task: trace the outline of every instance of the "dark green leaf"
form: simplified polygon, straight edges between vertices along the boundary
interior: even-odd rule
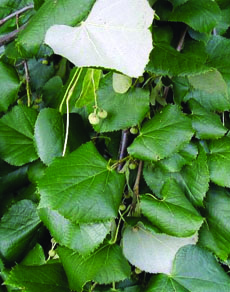
[[[25,106],[17,106],[0,119],[0,155],[2,159],[9,163],[13,165],[20,166],[34,160],[38,157],[35,150],[33,142],[33,137],[34,127],[37,115],[36,110],[29,108]]]
[[[41,265],[35,266],[27,266],[19,265],[14,268],[11,272],[9,277],[5,283],[10,286],[17,287],[23,290],[33,292],[42,292],[40,291],[49,292],[70,292],[70,289],[68,287],[68,283],[62,265],[58,263],[51,264]]]
[[[209,145],[210,153],[208,156],[208,162],[210,174],[210,177],[213,182],[220,186],[226,187],[230,187],[230,175],[229,177],[230,169],[230,138],[228,137],[224,137],[218,140],[211,141]]]
[[[189,0],[184,4],[180,6],[175,8],[172,13],[169,20],[171,21],[182,22],[186,23],[194,29],[200,32],[204,32],[209,33],[216,25],[219,20],[219,18],[220,10],[218,6],[214,1],[204,0]]]
[[[100,124],[97,126],[95,126],[95,129],[100,132],[106,132],[123,129],[134,126],[141,122],[149,109],[149,92],[143,89],[139,88],[135,88],[131,89],[126,93],[122,94],[117,93],[113,90],[112,77],[111,73],[101,80],[97,94],[98,94],[98,107],[107,111],[108,115],[106,119],[101,120]]]
[[[3,257],[9,261],[14,261],[20,258],[23,253],[29,248],[32,240],[36,234],[40,224],[40,220],[38,216],[35,204],[28,200],[22,200],[12,206],[7,213],[5,213],[0,222],[0,239],[1,237],[0,246],[0,253]]]
[[[37,243],[33,249],[29,251],[27,255],[25,256],[20,264],[28,266],[35,265],[42,265],[46,263],[45,255],[43,249],[41,245]]]
[[[69,249],[61,247],[58,248],[58,253],[62,262],[69,281],[70,287],[72,290],[81,291],[84,285],[89,281],[95,281],[100,284],[108,284],[114,282],[118,282],[130,277],[131,270],[129,265],[122,254],[121,248],[117,245],[105,245],[86,258],[83,258],[78,254]]]
[[[193,127],[196,131],[196,137],[199,139],[216,139],[220,138],[226,134],[227,130],[223,125],[220,120],[220,117],[217,115],[208,111],[208,110],[202,107],[199,103],[194,100],[190,100],[189,102],[189,106],[192,112],[191,119],[192,117],[192,125]]]
[[[181,112],[177,106],[173,105],[169,105],[157,114],[149,121],[144,124],[140,132],[140,134],[134,141],[128,149],[128,152],[133,156],[139,159],[156,161],[170,156],[184,147],[185,144],[188,143],[193,135],[193,131],[191,125],[191,121]]]
[[[64,127],[62,117],[60,113],[54,109],[44,108],[46,109],[41,110],[37,118],[35,126],[35,141],[38,154],[41,159],[44,163],[48,165],[52,162],[54,158],[62,156],[63,147],[64,143]]]
[[[49,27],[55,24],[75,25],[81,22],[87,15],[94,4],[95,0],[82,0],[78,1],[72,0],[62,0],[60,1],[46,1],[38,11],[33,17],[29,24],[19,35],[18,40],[18,44],[23,51],[25,51],[27,55],[32,56],[36,55],[38,51],[40,46],[43,42],[45,34]]]
[[[124,175],[116,173],[116,171],[112,170],[108,167],[107,162],[97,151],[93,143],[87,143],[79,148],[68,156],[63,158],[57,158],[48,168],[44,176],[39,182],[39,189],[41,196],[40,208],[49,208],[57,211],[66,218],[76,223],[83,222],[88,223],[102,220],[106,221],[117,216],[118,209],[121,199],[124,186]]]
[[[221,259],[226,260],[230,253],[230,194],[225,189],[219,188],[213,188],[208,192],[205,206],[206,208],[206,218],[207,222],[203,226],[199,235],[199,243],[204,247],[208,248],[220,257]]]
[[[13,103],[14,103],[17,97],[17,93],[19,89],[20,85],[20,83],[17,75],[15,70],[12,67],[8,66],[2,62],[0,62],[0,85],[1,91],[0,108],[0,112],[5,111],[7,111],[8,107]]]
[[[174,236],[182,237],[186,237],[190,236],[200,229],[203,219],[189,201],[188,201],[183,192],[175,180],[168,180],[164,185],[162,189],[162,195],[163,199],[159,200],[149,195],[145,195],[141,197],[141,210],[144,216],[146,216],[151,223],[156,226],[164,233]]]
[[[41,219],[45,225],[50,231],[56,242],[69,248],[76,251],[82,255],[85,256],[92,252],[102,243],[106,236],[109,232],[111,228],[111,222],[100,223],[84,224],[76,224],[65,218],[56,211],[54,211],[47,209],[43,208],[39,210],[39,214]]]
[[[189,0],[168,0],[173,4],[174,8],[183,4],[187,2]]]

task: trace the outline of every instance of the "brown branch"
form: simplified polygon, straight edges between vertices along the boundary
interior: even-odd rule
[[[19,29],[17,29],[4,36],[0,38],[0,47],[14,40],[17,36],[19,32],[23,30],[26,26],[28,24],[26,24],[22,25]]]
[[[124,130],[123,129],[122,134],[120,145],[119,154],[118,160],[121,160],[126,157],[127,153],[127,149],[129,141],[128,142],[129,134],[129,130]],[[124,164],[125,163],[120,163],[118,166],[117,170],[120,171],[122,168]]]
[[[11,14],[0,20],[0,26],[4,24],[7,21],[12,18],[16,16],[16,17],[26,11],[34,8],[34,5],[30,4],[32,5],[29,5],[21,9],[16,11]]]
[[[139,161],[139,164],[136,178],[134,186],[133,191],[136,197],[136,202],[139,195],[139,186],[142,172],[143,166],[143,161]]]

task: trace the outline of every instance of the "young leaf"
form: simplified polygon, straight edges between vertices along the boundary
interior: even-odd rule
[[[20,83],[17,75],[15,70],[12,67],[8,66],[2,62],[0,62],[0,85],[1,91],[0,108],[0,112],[5,111],[7,111],[8,107],[16,100],[18,91],[20,86]]]
[[[213,182],[220,186],[226,187],[230,187],[230,178],[228,174],[229,174],[230,170],[230,138],[228,137],[223,137],[222,139],[216,140],[211,141],[209,145],[210,153],[208,156],[208,162],[210,174],[210,177]]]
[[[83,258],[78,254],[69,249],[62,247],[58,247],[58,253],[63,264],[69,283],[71,290],[82,291],[84,285],[88,282],[92,280],[100,284],[108,284],[114,282],[118,282],[130,277],[131,270],[128,263],[122,254],[121,248],[117,245],[105,245],[86,258]]]
[[[76,251],[82,255],[85,256],[92,252],[102,243],[106,236],[109,232],[111,227],[111,222],[98,223],[86,224],[76,224],[65,218],[56,211],[54,211],[47,209],[43,208],[39,210],[39,214],[41,219],[52,235],[54,237],[55,241],[71,249]]]
[[[136,88],[130,89],[127,93],[121,94],[117,93],[113,90],[112,79],[112,75],[110,72],[106,77],[102,79],[97,93],[98,97],[98,107],[107,111],[108,116],[100,121],[99,125],[94,126],[95,130],[99,132],[108,132],[116,130],[125,129],[136,125],[142,121],[145,115],[149,109],[149,91],[140,88]]]
[[[230,196],[229,192],[225,189],[219,188],[213,188],[208,192],[205,207],[206,218],[207,222],[203,226],[199,235],[199,243],[203,246],[209,249],[215,253],[219,257],[224,260],[228,260],[227,259],[230,253],[230,207]]]
[[[64,127],[62,117],[59,112],[54,109],[44,108],[46,109],[41,110],[38,116],[35,126],[35,133],[34,137],[37,150],[39,156],[44,163],[48,165],[52,162],[54,158],[62,155],[63,148],[64,142]]]
[[[13,269],[12,269],[8,278],[5,283],[6,284],[26,291],[35,292],[47,291],[52,292],[70,292],[67,280],[62,265],[58,263],[52,263],[52,264],[29,266],[18,265]]]
[[[138,137],[134,141],[128,149],[129,154],[130,154],[136,158],[144,160],[151,160],[156,161],[168,157],[174,153],[178,151],[187,143],[188,143],[193,135],[193,130],[191,126],[191,122],[179,109],[176,105],[169,105],[160,112],[153,117],[150,121],[146,122],[142,128]]]
[[[151,232],[147,230],[141,225],[137,225],[136,227],[129,226],[125,229],[122,242],[123,248],[123,252],[125,256],[129,261],[133,265],[144,271],[151,273],[161,273],[170,274],[174,257],[180,247],[189,244],[195,244],[197,240],[197,235],[191,237],[183,238],[175,237],[164,234]]]
[[[189,245],[181,248],[178,252],[175,258],[173,265],[172,276],[174,280],[184,287],[189,291],[197,292],[204,291],[214,292],[219,291],[230,291],[230,278],[224,271],[217,262],[213,255],[207,251],[197,246]]]
[[[117,70],[131,77],[138,77],[142,75],[145,67],[148,62],[149,56],[152,49],[152,37],[149,28],[153,21],[154,13],[147,0],[129,0],[119,1],[101,0],[97,0],[92,9],[87,19],[78,27],[71,27],[63,25],[54,25],[48,31],[45,38],[45,43],[49,45],[54,51],[57,54],[64,56],[79,67],[83,67],[98,66]]]
[[[60,1],[46,1],[38,11],[33,17],[29,23],[29,24],[19,35],[17,42],[19,46],[27,56],[32,56],[36,55],[38,51],[44,40],[46,31],[53,25],[56,24],[75,25],[79,23],[87,16],[95,1],[96,0],[77,0],[79,1],[71,0],[62,0]],[[34,33],[36,33],[36,39],[34,34]]]
[[[1,237],[0,246],[0,255],[8,261],[13,261],[18,260],[25,251],[27,251],[31,244],[32,239],[34,238],[41,223],[37,213],[36,206],[35,204],[28,200],[23,200],[18,202],[11,207],[8,212],[3,215],[0,222],[0,239]]]
[[[129,77],[125,75],[116,73],[113,73],[113,88],[115,92],[122,94],[127,92],[128,91],[132,84],[132,78]]]
[[[0,157],[4,160],[10,164],[18,166],[34,161],[38,157],[35,150],[33,143],[33,131],[37,115],[36,110],[29,108],[25,106],[16,106],[9,112],[0,119]]]
[[[172,13],[169,19],[170,21],[183,22],[187,24],[193,28],[193,29],[198,31],[200,32],[209,33],[216,25],[219,19],[220,10],[218,6],[214,1],[204,0],[190,0],[180,6],[175,8]]]
[[[141,197],[141,210],[143,215],[146,216],[151,223],[156,226],[163,232],[169,235],[181,237],[187,237],[193,235],[201,226],[203,219],[189,201],[188,201],[183,192],[175,180],[168,180],[164,185],[162,189],[162,195],[163,199],[159,200],[149,195],[145,195]]]
[[[189,102],[189,106],[192,112],[191,119],[192,117],[192,125],[193,127],[196,131],[196,137],[199,139],[218,139],[225,135],[227,131],[227,130],[223,125],[220,120],[220,117],[217,115],[208,111],[208,110],[202,107],[199,103],[194,100],[190,100]]]
[[[52,210],[57,210],[61,215],[75,223],[89,223],[97,221],[107,221],[117,216],[117,214],[123,191],[124,185],[124,175],[116,173],[116,171],[109,169],[107,165],[107,161],[98,153],[94,145],[90,142],[80,147],[69,155],[63,158],[58,158],[48,167],[44,177],[38,183],[38,185],[41,196],[40,208],[48,208]]]

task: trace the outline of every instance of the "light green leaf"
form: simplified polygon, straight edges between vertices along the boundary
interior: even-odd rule
[[[144,160],[151,160],[156,161],[170,156],[184,147],[185,144],[188,143],[193,135],[193,130],[191,125],[191,121],[182,113],[176,105],[167,105],[162,111],[157,114],[149,121],[144,124],[140,132],[140,134],[134,141],[128,149],[129,154],[130,154],[136,158]]]
[[[86,224],[75,224],[69,220],[65,218],[56,211],[54,211],[47,209],[43,208],[39,210],[39,214],[41,219],[45,225],[49,230],[55,241],[71,249],[76,251],[82,255],[85,256],[92,252],[102,243],[106,236],[109,232],[111,227],[111,222],[98,223]]]
[[[193,161],[193,163],[182,168],[181,172],[168,172],[164,170],[156,165],[147,164],[144,168],[143,174],[146,181],[148,185],[155,194],[159,197],[162,188],[165,182],[170,178],[174,178],[180,185],[183,189],[187,196],[195,206],[203,206],[203,200],[209,187],[209,173],[206,152],[199,146],[199,154],[196,160]]]
[[[122,254],[121,248],[117,245],[105,245],[86,258],[83,258],[78,254],[69,249],[61,247],[58,248],[58,254],[64,267],[69,283],[71,290],[82,291],[83,287],[87,282],[92,280],[100,284],[108,284],[114,282],[118,282],[130,277],[131,268],[126,260]]]
[[[219,257],[224,260],[226,260],[230,253],[230,196],[229,192],[225,189],[219,188],[213,188],[208,192],[206,201],[205,206],[205,213],[207,222],[203,226],[199,235],[199,243],[206,248],[210,249],[212,251]]]
[[[46,108],[41,110],[37,118],[35,126],[35,133],[34,137],[35,139],[35,143],[39,157],[44,163],[48,165],[57,157],[62,156],[63,147],[64,143],[64,126],[61,114],[57,110],[53,109]]]
[[[211,141],[209,145],[210,153],[208,156],[208,162],[210,174],[211,181],[220,186],[226,187],[230,187],[230,178],[228,174],[229,174],[230,170],[230,138],[228,137],[223,137],[222,139],[216,140]]]
[[[228,90],[227,85],[225,81],[219,71],[215,70],[206,73],[188,77],[189,82],[191,87],[188,93],[184,98],[184,101],[187,101],[192,98],[199,102],[202,106],[210,110],[215,111],[217,110],[222,111],[230,109],[230,99],[228,95]]]
[[[150,53],[152,49],[152,37],[149,28],[153,22],[154,13],[147,0],[133,0],[113,1],[113,3],[109,0],[97,0],[92,9],[87,19],[77,27],[73,27],[62,25],[54,25],[48,31],[45,38],[45,43],[49,45],[54,51],[57,54],[64,56],[72,62],[78,67],[103,67],[117,70],[131,77],[139,77],[144,73],[144,69],[148,61]]]
[[[219,18],[220,10],[218,6],[214,1],[206,0],[199,0],[201,1],[194,0],[190,0],[180,6],[175,8],[172,13],[169,19],[170,21],[183,22],[187,24],[195,30],[199,31],[200,32],[209,33],[216,25],[219,20]]]
[[[192,161],[196,159],[198,152],[197,146],[195,144],[191,143],[187,144],[186,144],[184,148],[177,153],[175,153],[171,156],[158,162],[159,165],[165,170],[171,172],[179,172],[184,165],[191,165]]]
[[[162,189],[162,195],[163,199],[159,200],[149,195],[145,195],[141,197],[141,210],[143,215],[148,218],[149,221],[163,232],[169,235],[181,237],[187,237],[193,235],[201,226],[203,219],[192,205],[185,196],[183,192],[175,180],[168,180],[164,185]]]
[[[113,88],[115,92],[122,94],[127,92],[131,86],[132,84],[132,78],[131,78],[128,76],[122,74],[114,73],[113,74]]]
[[[8,261],[14,261],[19,259],[23,253],[29,249],[33,243],[32,239],[34,238],[41,223],[37,213],[36,206],[35,204],[28,200],[23,200],[18,202],[11,207],[8,212],[3,215],[0,222],[0,255]]]
[[[29,251],[27,255],[24,257],[20,264],[23,265],[29,266],[34,265],[42,265],[46,263],[45,255],[43,249],[41,245],[37,243],[33,249]]]
[[[0,112],[5,111],[7,111],[8,107],[16,100],[18,91],[20,86],[20,83],[17,75],[15,70],[11,67],[7,65],[2,62],[0,62],[0,85],[1,91],[0,108]]]
[[[33,131],[37,115],[36,110],[29,108],[25,106],[16,106],[9,112],[0,119],[0,157],[4,160],[10,164],[18,166],[25,164],[34,160],[38,157],[35,150],[33,143]]]
[[[58,263],[51,264],[41,265],[35,266],[28,266],[18,265],[13,269],[12,269],[10,274],[5,284],[22,289],[23,290],[33,292],[49,291],[50,292],[70,292],[67,280],[62,265]]]
[[[133,265],[144,271],[151,273],[161,273],[170,274],[174,257],[179,248],[187,244],[195,244],[197,240],[197,235],[191,237],[183,238],[175,237],[164,234],[151,232],[146,230],[142,225],[138,225],[134,227],[127,226],[123,234],[122,247],[123,245],[123,252],[125,256],[129,261]]]
[[[41,196],[40,208],[47,208],[57,211],[66,218],[76,223],[89,223],[97,221],[107,221],[117,216],[118,209],[122,196],[124,185],[124,176],[109,168],[107,162],[97,151],[94,145],[90,142],[80,147],[69,155],[63,158],[57,158],[47,169],[44,177],[39,181],[38,185]]]
[[[213,255],[207,251],[197,246],[192,245],[188,245],[180,249],[177,254],[174,261],[172,274],[172,278],[189,291],[196,292],[206,291],[213,292],[219,291],[228,292],[230,291],[230,278],[224,271],[217,262]]]
[[[202,72],[206,72],[211,69],[205,65],[206,58],[200,57],[199,53],[200,49],[195,55],[191,52],[181,53],[177,51],[177,50],[167,43],[162,41],[160,42],[154,42],[154,48],[150,56],[150,60],[145,70],[153,74],[160,75],[179,76],[192,75],[197,74]]]
[[[102,75],[102,70],[92,69],[87,69],[87,71],[83,81],[81,94],[80,95],[76,103],[77,108],[78,107],[82,107],[94,102],[96,94],[96,90],[97,90],[99,86],[99,82]]]
[[[20,33],[17,42],[20,49],[26,55],[31,57],[37,54],[42,43],[43,43],[47,29],[49,29],[52,25],[56,24],[75,25],[79,23],[87,16],[95,1],[96,0],[77,0],[79,1],[71,0],[60,0],[58,1],[46,1],[38,11],[33,17],[26,28]]]
[[[141,122],[149,109],[149,91],[139,88],[130,89],[127,93],[123,94],[116,93],[113,89],[112,80],[112,75],[110,72],[106,77],[102,79],[97,93],[98,97],[98,107],[107,111],[108,115],[106,118],[101,120],[99,124],[94,127],[96,131],[101,132],[106,132],[118,130],[123,129],[134,126]]]
[[[226,134],[227,130],[223,125],[221,122],[220,117],[216,114],[210,112],[206,109],[202,107],[199,103],[194,100],[190,100],[189,102],[189,106],[192,112],[191,119],[192,117],[192,125],[193,127],[196,131],[196,137],[199,139],[216,139],[220,138]]]

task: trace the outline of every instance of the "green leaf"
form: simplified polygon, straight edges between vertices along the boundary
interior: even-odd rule
[[[47,291],[52,292],[70,292],[70,289],[68,287],[68,283],[62,265],[58,263],[51,264],[42,265],[34,266],[28,266],[18,265],[14,268],[12,270],[9,277],[5,283],[6,284],[15,287],[19,288],[26,291],[35,292]]]
[[[0,119],[0,155],[2,159],[9,163],[13,165],[20,166],[29,162],[34,161],[38,157],[35,150],[33,143],[33,131],[37,115],[36,110],[29,108],[25,106],[16,106],[9,112]]]
[[[98,97],[98,107],[107,111],[108,115],[107,118],[101,120],[99,124],[94,127],[96,131],[101,132],[106,132],[118,130],[123,129],[134,126],[141,122],[149,109],[149,91],[139,88],[130,89],[127,93],[123,94],[116,93],[113,89],[112,79],[112,75],[110,72],[106,77],[102,79],[97,93]]]
[[[206,73],[188,77],[188,80],[190,84],[190,89],[184,99],[185,102],[192,98],[199,102],[202,106],[212,111],[224,111],[230,109],[230,99],[228,95],[228,90],[227,85],[221,74],[216,70],[211,71]]]
[[[48,165],[57,157],[62,156],[63,147],[64,143],[64,126],[61,114],[57,110],[53,109],[46,108],[41,110],[37,118],[35,126],[35,133],[34,137],[35,139],[35,143],[39,157],[44,163]]]
[[[209,33],[216,25],[219,20],[219,18],[220,10],[218,6],[214,1],[204,0],[190,0],[180,6],[175,8],[172,13],[169,19],[170,21],[183,22],[187,24],[195,30],[199,31],[200,32]]]
[[[183,192],[175,180],[168,180],[164,185],[162,189],[162,195],[163,199],[159,200],[149,195],[145,195],[141,197],[141,210],[143,215],[148,218],[149,221],[163,232],[169,235],[181,237],[187,237],[193,235],[201,226],[203,222],[203,219],[192,205],[185,196]]]
[[[37,213],[36,206],[35,204],[28,200],[22,200],[13,205],[9,210],[1,219],[0,224],[0,239],[1,237],[0,246],[0,254],[8,261],[14,261],[19,259],[23,253],[28,250],[28,249],[32,243],[32,239],[34,238],[41,223]]]
[[[195,144],[191,143],[187,144],[186,144],[184,148],[177,153],[175,153],[171,156],[158,162],[159,165],[165,170],[171,172],[179,172],[185,164],[186,165],[191,165],[192,161],[196,159],[198,152],[197,146]]]
[[[0,108],[0,112],[5,111],[7,111],[8,107],[13,103],[14,103],[17,97],[17,93],[19,89],[20,85],[20,84],[16,71],[11,67],[7,65],[2,62],[0,62],[0,85],[1,91]]]
[[[75,224],[69,220],[65,218],[56,211],[54,211],[47,209],[43,208],[39,210],[39,214],[41,219],[52,235],[54,237],[55,241],[71,249],[76,251],[82,255],[85,256],[92,252],[102,243],[106,236],[109,232],[111,227],[111,222],[98,223],[86,224]],[[65,234],[65,236],[62,235]]]
[[[226,260],[230,253],[230,225],[230,196],[229,192],[225,189],[219,188],[213,188],[208,192],[205,205],[205,213],[207,222],[203,226],[199,235],[199,243],[206,248],[210,249],[212,251],[219,257],[224,260]]]
[[[191,244],[196,243],[197,239],[197,235],[192,237],[182,238],[170,236],[168,235],[146,230],[143,226],[139,224],[135,227],[130,226],[126,227],[123,236],[122,244],[123,246],[123,252],[125,256],[129,261],[133,265],[144,271],[151,273],[160,273],[160,272],[168,274],[171,272],[172,267],[172,263],[175,255],[179,248],[187,244]]]
[[[96,94],[96,90],[97,90],[99,86],[99,82],[101,78],[102,74],[102,70],[94,69],[87,69],[87,71],[83,81],[81,94],[80,95],[76,103],[77,108],[78,107],[82,107],[92,103],[94,103],[95,98]]]
[[[228,137],[223,137],[222,139],[216,140],[211,141],[209,145],[210,153],[208,156],[208,163],[210,174],[211,181],[220,186],[226,187],[230,187],[230,178],[228,174],[229,174],[230,170],[230,138]]]
[[[224,136],[227,131],[227,130],[223,125],[221,122],[220,117],[216,114],[210,112],[206,109],[202,107],[199,103],[194,100],[191,99],[189,102],[189,106],[192,112],[191,119],[192,117],[192,125],[193,127],[196,131],[196,138],[201,139],[218,139]]]
[[[128,91],[132,84],[132,78],[129,77],[125,75],[116,73],[113,73],[113,88],[115,92],[122,94],[127,92]]]
[[[95,0],[82,0],[78,1],[72,0],[62,0],[60,1],[46,1],[38,11],[33,17],[26,28],[19,34],[18,41],[18,45],[20,49],[23,53],[25,52],[27,56],[31,57],[37,54],[40,47],[44,40],[46,31],[53,25],[56,24],[75,25],[81,22],[87,15],[94,4]],[[64,8],[64,13],[62,12]]]
[[[44,177],[40,180],[38,184],[41,197],[40,208],[48,208],[52,210],[56,210],[66,218],[76,223],[89,223],[102,220],[107,221],[117,216],[118,209],[122,196],[124,185],[124,175],[116,173],[116,171],[109,169],[107,162],[97,151],[94,145],[90,142],[80,147],[69,155],[63,158],[58,158],[48,167]]]
[[[161,41],[162,42],[154,42],[154,48],[150,56],[150,61],[146,67],[146,71],[150,72],[150,73],[158,75],[181,76],[197,74],[202,72],[206,72],[211,69],[205,65],[206,58],[200,57],[199,52],[195,54],[191,52],[181,53],[174,48],[170,45],[166,43]]]
[[[159,167],[148,164],[144,167],[144,177],[147,183],[153,192],[154,193],[159,196],[162,188],[165,182],[170,178],[174,178],[180,185],[183,189],[187,196],[195,206],[203,206],[203,200],[209,187],[209,173],[206,152],[199,146],[199,154],[196,160],[190,165],[185,166],[179,173],[168,172]]]
[[[84,285],[89,281],[94,281],[100,284],[108,284],[114,282],[118,282],[130,277],[131,270],[129,265],[122,254],[121,248],[117,245],[105,245],[86,258],[82,258],[79,254],[69,249],[62,247],[58,247],[58,254],[64,267],[65,271],[67,275],[71,290],[82,291]]]
[[[130,154],[136,158],[144,160],[151,160],[156,161],[170,156],[184,147],[185,144],[188,143],[193,135],[193,130],[191,126],[191,121],[181,112],[177,106],[173,105],[167,105],[162,111],[157,114],[149,121],[144,124],[140,132],[140,134],[134,141],[128,149],[129,154]]]
[[[183,4],[187,2],[189,0],[168,0],[173,4],[174,8]]]
[[[25,256],[20,264],[23,265],[29,266],[34,265],[42,265],[46,263],[45,255],[43,249],[41,245],[37,243],[33,249],[29,251],[27,255]]]
[[[172,275],[173,279],[189,291],[197,292],[206,291],[212,292],[221,291],[230,291],[230,278],[224,271],[217,262],[213,255],[207,251],[197,246],[189,245],[180,249],[177,254],[174,261]]]
[[[144,73],[144,69],[148,61],[150,53],[152,49],[152,36],[149,27],[151,26],[154,16],[154,12],[149,5],[148,0],[133,0],[117,1],[111,5],[110,0],[97,0],[92,9],[87,19],[77,27],[73,27],[62,25],[54,25],[48,31],[45,38],[45,43],[49,45],[54,51],[54,52],[67,58],[78,67],[101,67],[114,69],[123,73],[131,77],[139,77]]]

